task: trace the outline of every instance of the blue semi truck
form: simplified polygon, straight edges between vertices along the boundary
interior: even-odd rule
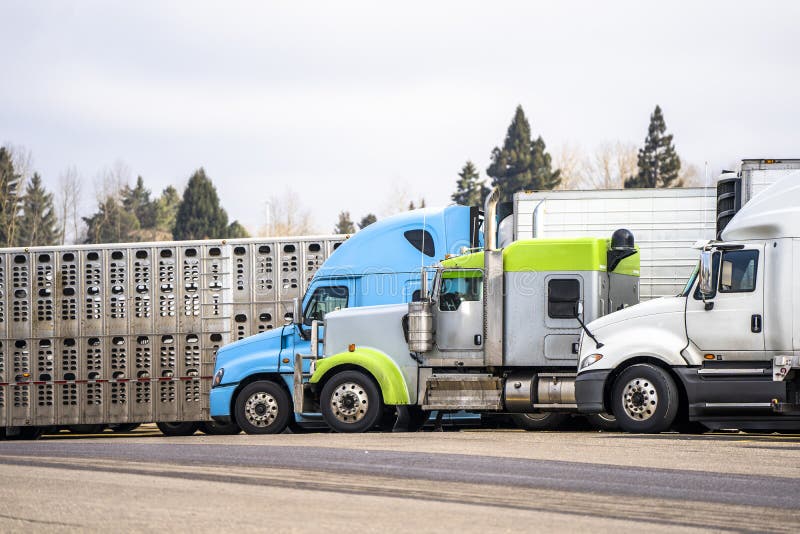
[[[237,423],[248,434],[280,433],[288,427],[297,430],[322,419],[318,414],[295,415],[291,395],[294,355],[310,353],[310,325],[313,320],[321,321],[326,313],[337,309],[409,302],[418,297],[420,288],[420,267],[445,259],[447,255],[460,253],[464,248],[474,248],[483,246],[481,227],[482,216],[478,208],[453,205],[443,208],[429,208],[410,211],[381,220],[360,231],[340,246],[317,272],[301,302],[296,303],[294,315],[302,313],[303,323],[298,324],[287,317],[284,326],[230,344],[220,349],[216,357],[214,378],[210,398],[210,411],[212,419],[223,424]]]

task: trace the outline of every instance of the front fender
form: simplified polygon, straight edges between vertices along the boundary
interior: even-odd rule
[[[278,373],[280,370],[280,350],[270,349],[263,350],[256,346],[249,350],[240,350],[235,354],[227,355],[224,361],[218,363],[217,368],[224,367],[225,369],[222,385],[230,385],[237,384],[248,377],[255,374],[272,373]]]
[[[345,352],[317,360],[315,371],[309,381],[311,383],[318,383],[335,372],[336,368],[345,365],[354,365],[365,369],[377,381],[382,393],[384,404],[389,405],[405,405],[410,403],[407,384],[399,367],[395,361],[383,352],[375,349],[364,347],[360,347],[352,352]]]
[[[645,357],[652,358],[662,361],[666,366],[686,366],[687,362],[682,355],[682,351],[686,345],[686,340],[682,332],[678,333],[655,327],[645,327],[639,326],[634,329],[627,329],[621,328],[612,333],[607,331],[601,334],[602,329],[596,334],[604,346],[598,349],[590,339],[584,337],[579,366],[589,354],[602,354],[603,358],[590,366],[580,370],[579,373],[587,371],[613,370],[626,362],[635,358]]]

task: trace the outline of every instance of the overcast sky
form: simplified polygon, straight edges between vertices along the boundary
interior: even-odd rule
[[[534,130],[554,151],[568,142],[589,150],[605,140],[642,144],[653,107],[660,104],[681,158],[702,168],[707,161],[713,173],[743,157],[800,157],[800,30],[799,2],[466,2],[306,2],[85,2],[3,1],[1,19],[0,142],[27,147],[46,184],[54,189],[60,172],[74,164],[84,179],[87,198],[98,173],[121,159],[157,193],[170,183],[182,187],[196,168],[203,166],[216,185],[225,209],[254,231],[263,223],[266,199],[289,188],[300,194],[320,233],[330,233],[339,211],[347,208],[356,220],[367,212],[386,212],[393,194],[406,193],[436,206],[448,203],[460,167],[471,158],[485,174],[492,148],[501,143],[517,103],[523,106]]]

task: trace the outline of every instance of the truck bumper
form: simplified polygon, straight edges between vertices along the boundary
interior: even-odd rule
[[[210,416],[215,419],[224,417],[231,418],[231,403],[234,392],[238,384],[232,384],[234,385],[229,385],[212,388],[210,394]]]
[[[606,382],[612,370],[598,370],[596,371],[589,371],[579,374],[576,379],[575,386],[575,393],[577,406],[580,413],[585,413],[589,414],[605,412],[604,401],[604,394]]]

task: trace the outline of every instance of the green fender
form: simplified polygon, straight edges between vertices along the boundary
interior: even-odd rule
[[[408,390],[406,382],[396,362],[385,354],[377,350],[369,348],[358,348],[353,352],[345,352],[317,360],[315,371],[309,381],[311,383],[317,383],[337,367],[346,364],[362,367],[375,378],[382,392],[383,400],[386,405],[405,405],[410,403]]]

